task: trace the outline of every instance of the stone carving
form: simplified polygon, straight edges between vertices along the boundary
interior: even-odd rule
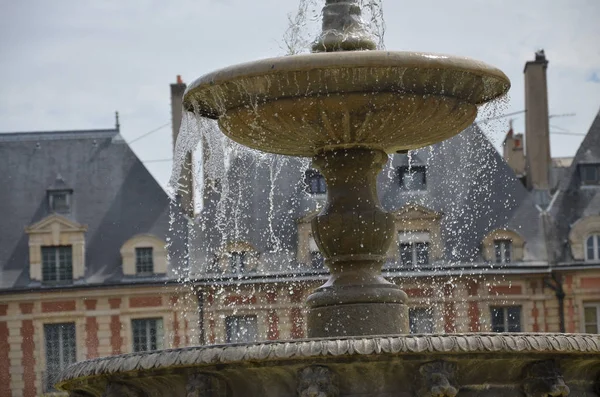
[[[420,386],[418,396],[423,397],[455,397],[459,391],[455,381],[455,374],[456,366],[454,363],[443,361],[436,361],[424,364],[419,368],[420,380]]]
[[[104,393],[101,397],[146,397],[146,393],[143,392],[132,386],[126,384],[113,382],[109,382]]]
[[[554,360],[537,361],[525,368],[525,378],[523,384],[523,389],[527,397],[567,397],[570,392],[569,388],[565,383],[561,373]]]
[[[203,346],[186,348],[170,351],[131,354],[123,357],[112,356],[95,359],[74,364],[62,372],[58,383],[85,377],[104,376],[120,372],[161,369],[168,365],[161,363],[161,357],[176,354],[176,357],[168,361],[172,366],[184,366],[206,364],[210,365],[260,360],[260,361],[329,356],[393,354],[404,353],[424,353],[433,354],[456,353],[516,353],[520,354],[544,352],[550,354],[600,353],[600,336],[584,334],[545,334],[475,334],[453,335],[408,335],[398,336],[330,339],[318,339],[288,342],[272,342],[233,346]]]
[[[299,371],[298,376],[298,384],[297,391],[299,397],[339,397],[339,390],[337,386],[337,380],[335,375],[329,368],[322,366],[309,366]]]
[[[199,373],[195,374],[191,374],[188,378],[186,386],[186,397],[212,397],[213,393],[212,394],[211,376],[204,374]]]

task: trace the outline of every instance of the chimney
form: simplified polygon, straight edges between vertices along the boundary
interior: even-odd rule
[[[543,190],[548,191],[550,187],[550,172],[551,162],[549,128],[549,118],[547,84],[546,72],[548,63],[543,49],[535,53],[535,60],[527,62],[524,69],[525,79],[525,97],[526,117],[525,134],[526,138],[525,147],[527,188],[531,190]]]
[[[186,215],[191,218],[194,216],[193,164],[192,153],[188,153],[183,164],[177,190],[177,199],[180,203]],[[182,80],[181,76],[177,74],[176,83],[170,85],[171,99],[173,153],[175,154],[175,148],[181,125],[182,120],[183,102],[183,96],[187,86]]]
[[[510,120],[510,127],[503,143],[503,156],[510,168],[512,168],[518,178],[522,178],[525,172],[525,155],[523,149],[523,134],[514,134],[512,120]]]

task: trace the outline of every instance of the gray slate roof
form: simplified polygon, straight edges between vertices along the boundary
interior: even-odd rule
[[[87,226],[86,239],[85,277],[79,284],[114,284],[134,282],[157,282],[157,278],[128,280],[122,275],[120,249],[124,242],[137,234],[150,233],[166,241],[169,229],[169,213],[170,199],[121,137],[117,129],[102,130],[38,132],[0,134],[0,214],[2,225],[0,229],[0,290],[12,289],[43,288],[29,279],[28,236],[24,229],[50,214],[47,202],[47,189],[53,187],[69,188],[73,190],[73,208],[68,218]],[[180,241],[176,241],[172,249],[176,255],[182,257],[184,249]],[[176,257],[171,261],[177,263],[181,258]],[[161,275],[158,279],[164,279],[169,276]]]
[[[396,211],[411,202],[443,214],[442,221],[442,238],[445,249],[445,261],[438,266],[482,263],[481,241],[491,231],[502,228],[509,228],[520,234],[526,241],[525,262],[538,262],[546,260],[546,249],[540,213],[533,199],[479,128],[475,124],[452,139],[409,153],[413,165],[427,165],[427,191],[403,192],[398,183],[396,167],[409,164],[409,155],[394,155],[379,177],[378,190],[382,204],[388,211]],[[229,193],[224,200],[214,190],[208,189],[204,202],[204,209],[199,220],[192,255],[192,266],[197,277],[218,276],[223,272],[214,265],[215,252],[219,252],[227,241],[246,241],[256,248],[263,264],[256,272],[265,275],[303,271],[311,265],[296,262],[297,221],[314,212],[323,200],[312,197],[304,192],[303,175],[307,165],[306,161],[282,156],[271,157],[272,161],[259,161],[252,155],[242,154],[229,167],[227,187],[219,182],[217,190],[222,189]]]
[[[579,219],[585,216],[600,215],[600,186],[581,186],[579,164],[600,164],[600,111],[599,111],[577,152],[566,176],[561,183],[555,200],[550,211],[553,217],[556,230],[555,253],[557,262],[569,262],[573,261],[570,250],[567,245],[569,233],[573,224]]]

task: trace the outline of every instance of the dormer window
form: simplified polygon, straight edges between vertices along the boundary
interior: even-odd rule
[[[398,168],[398,174],[400,187],[404,190],[411,191],[419,191],[427,189],[426,178],[426,166],[403,166]]]
[[[581,180],[582,185],[600,185],[600,164],[579,164],[579,168]]]
[[[305,182],[307,186],[306,188],[308,193],[313,194],[326,194],[327,190],[325,179],[322,174],[317,171],[318,170],[310,169],[305,172]]]
[[[66,183],[60,174],[59,174],[54,182],[47,190],[49,212],[54,213],[66,214],[71,212],[72,204],[72,195],[73,191]]]

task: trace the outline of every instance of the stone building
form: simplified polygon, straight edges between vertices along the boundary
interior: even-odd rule
[[[171,265],[182,262],[186,245],[174,240],[169,253],[165,247],[169,229],[170,199],[123,140],[118,125],[115,129],[99,130],[14,133],[0,134],[0,218],[3,226],[0,230],[0,396],[37,396],[53,391],[53,380],[61,369],[73,362],[112,354],[196,344],[197,313],[186,309],[196,305],[184,305],[187,293],[173,282],[176,276]],[[175,222],[182,221],[175,211]]]
[[[550,158],[546,72],[548,63],[542,50],[526,67],[527,139],[508,133],[504,160],[476,124],[450,140],[407,154],[392,155],[377,184],[382,205],[396,216],[397,240],[389,249],[383,275],[402,286],[410,298],[410,332],[600,332],[600,224],[599,220],[600,166],[600,115],[595,119],[576,157],[565,165]],[[328,278],[321,254],[311,236],[310,221],[324,201],[326,187],[320,174],[300,159],[277,157],[267,162],[249,153],[227,154],[207,138],[204,157],[224,158],[221,176],[205,172],[202,207],[191,241],[191,275],[199,289],[200,339],[205,344],[273,339],[300,338],[306,336],[304,300],[308,294]],[[563,166],[559,180],[552,184],[555,163]]]

